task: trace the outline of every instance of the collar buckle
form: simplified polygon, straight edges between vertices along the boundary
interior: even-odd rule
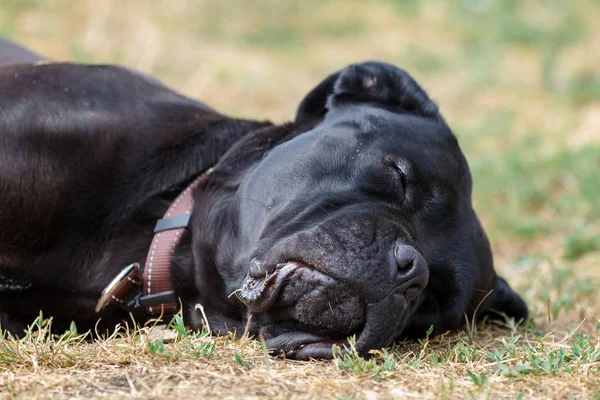
[[[141,289],[142,285],[142,274],[140,270],[140,264],[136,262],[127,266],[106,286],[101,295],[94,311],[99,312],[108,304],[117,306],[127,311],[135,311],[141,307],[140,302],[142,295]]]

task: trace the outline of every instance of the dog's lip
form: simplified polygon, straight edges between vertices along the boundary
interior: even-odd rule
[[[277,264],[271,273],[266,272],[264,278],[260,279],[254,278],[248,275],[244,281],[241,288],[238,292],[238,296],[243,303],[253,312],[263,312],[270,308],[276,301],[284,285],[284,281],[299,270],[304,269],[323,276],[326,276],[318,271],[311,265],[298,261],[293,260]]]
[[[350,351],[356,351],[363,356],[368,354],[370,350],[388,346],[400,335],[410,315],[406,308],[399,314],[391,314],[390,310],[397,309],[393,304],[397,301],[395,294],[392,293],[376,303],[367,304],[365,318],[360,328],[355,331],[355,342],[351,345],[347,339],[320,337],[316,335],[296,332],[289,332],[267,340],[267,346],[274,349],[274,353],[278,351],[280,355],[299,360],[307,360],[311,358],[320,359],[329,359],[333,357],[332,345],[338,345],[342,353]]]
[[[317,359],[324,359],[331,358],[333,352],[332,350],[333,346],[338,346],[341,351],[346,351],[350,348],[350,344],[347,338],[326,338],[308,334],[305,336],[296,332],[289,332],[267,340],[266,344],[269,349],[271,354],[282,358],[288,358],[298,360],[307,360],[312,358]],[[360,335],[360,331],[354,335],[356,336]]]

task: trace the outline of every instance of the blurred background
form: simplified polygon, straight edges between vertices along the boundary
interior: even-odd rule
[[[600,0],[339,0],[305,0],[299,1],[249,0],[79,0],[3,0],[0,6],[0,33],[53,59],[92,63],[118,63],[152,74],[179,91],[232,115],[277,121],[290,120],[301,97],[327,75],[351,62],[372,59],[388,61],[408,70],[434,98],[459,139],[474,174],[474,202],[492,241],[498,267],[530,301],[539,299],[540,313],[570,311],[594,292],[594,280],[600,273]]]

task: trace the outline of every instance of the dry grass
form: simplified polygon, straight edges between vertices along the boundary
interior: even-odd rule
[[[385,398],[600,398],[600,240],[600,132],[600,84],[597,67],[600,63],[600,10],[594,0],[513,2],[508,0],[472,1],[412,0],[278,2],[274,0],[244,1],[140,0],[25,1],[6,0],[0,10],[0,31],[55,59],[124,64],[155,75],[173,87],[227,113],[282,121],[290,119],[299,100],[323,77],[346,64],[366,59],[382,59],[405,67],[432,94],[453,127],[472,166],[475,179],[474,203],[490,234],[496,257],[496,266],[531,305],[532,320],[521,328],[484,325],[417,343],[402,343],[368,361],[355,357],[323,362],[300,363],[266,357],[259,341],[209,337],[184,333],[159,349],[157,339],[148,339],[147,332],[124,334],[98,342],[83,341],[75,332],[59,338],[45,335],[45,328],[19,341],[9,338],[0,339],[0,390],[6,398],[162,398],[166,397]],[[489,9],[468,11],[467,6],[488,5]]]
[[[502,328],[486,325],[458,333],[450,333],[418,343],[410,342],[397,344],[387,353],[377,352],[371,362],[356,357],[309,363],[274,359],[266,356],[259,341],[209,337],[205,334],[184,333],[178,336],[175,330],[159,326],[90,343],[75,333],[67,333],[60,338],[47,335],[47,326],[20,340],[5,338],[0,345],[0,381],[7,395],[42,398],[54,397],[77,398],[103,397],[116,398],[164,398],[169,396],[247,398],[268,397],[283,398],[462,398],[466,396],[480,398],[513,398],[520,393],[526,397],[555,398],[592,398],[600,386],[600,345],[594,330],[594,317],[589,307],[577,305],[571,315],[552,318],[550,309],[547,317],[539,320],[539,326],[523,330],[510,325]],[[587,321],[576,327],[566,326],[585,315]],[[597,304],[600,299],[596,294],[582,303]]]

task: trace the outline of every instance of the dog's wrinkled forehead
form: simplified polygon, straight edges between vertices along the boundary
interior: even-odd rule
[[[410,114],[393,112],[368,105],[348,105],[347,110],[330,115],[313,128],[278,146],[266,155],[247,176],[242,185],[240,194],[244,198],[250,198],[257,204],[275,205],[292,203],[299,206],[300,199],[309,200],[313,198],[347,198],[349,194],[358,201],[366,201],[366,196],[373,193],[395,199],[394,187],[399,194],[409,187],[408,194],[415,202],[432,201],[456,205],[459,195],[469,200],[470,184],[468,167],[455,139],[442,119],[428,119]],[[254,218],[266,211],[256,210]]]
[[[411,114],[402,114],[367,105],[349,105],[339,112],[328,114],[322,122],[304,137],[299,137],[297,142],[314,142],[311,146],[298,146],[313,152],[313,157],[318,159],[323,152],[331,153],[335,148],[340,156],[345,156],[351,159],[368,158],[373,162],[386,158],[413,165],[420,173],[435,176],[439,179],[446,177],[457,183],[463,178],[467,170],[467,166],[456,139],[442,119],[427,119]]]

